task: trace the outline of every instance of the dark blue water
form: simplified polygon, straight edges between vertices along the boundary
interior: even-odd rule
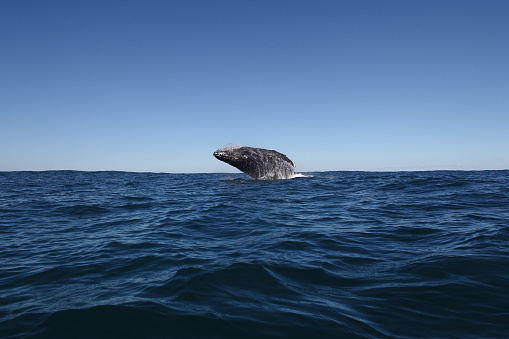
[[[242,338],[267,337],[308,338],[509,338],[509,171],[368,173],[364,172],[322,172],[306,177],[277,181],[253,181],[243,174],[160,174],[142,173],[53,171],[49,172],[0,172],[0,338],[36,337],[47,338]]]

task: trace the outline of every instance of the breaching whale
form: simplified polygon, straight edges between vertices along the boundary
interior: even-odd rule
[[[216,158],[233,166],[257,180],[265,180],[288,179],[294,177],[294,170],[295,166],[294,162],[285,155],[274,150],[270,150],[244,146],[230,147],[216,150],[213,154]]]

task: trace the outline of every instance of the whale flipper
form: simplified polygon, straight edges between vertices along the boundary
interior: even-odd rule
[[[269,151],[274,153],[277,157],[279,157],[283,160],[287,162],[293,167],[295,168],[296,166],[293,161],[286,156],[286,155],[281,153],[274,150],[269,150]]]

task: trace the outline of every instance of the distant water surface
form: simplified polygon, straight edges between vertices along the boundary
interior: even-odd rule
[[[350,338],[509,338],[509,171],[363,172],[321,172],[289,180],[255,181],[242,174],[163,174],[112,172],[49,171],[45,172],[0,172],[0,338],[8,338]]]

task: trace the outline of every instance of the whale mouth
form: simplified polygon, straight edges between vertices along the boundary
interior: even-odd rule
[[[216,150],[213,154],[217,159],[222,160],[227,159],[231,159],[233,156],[232,152],[233,150],[241,148],[243,146],[230,146],[232,147],[227,147],[220,149]]]
[[[213,153],[213,154],[216,158],[223,161],[230,158],[231,156],[226,152],[219,150],[218,150]]]

